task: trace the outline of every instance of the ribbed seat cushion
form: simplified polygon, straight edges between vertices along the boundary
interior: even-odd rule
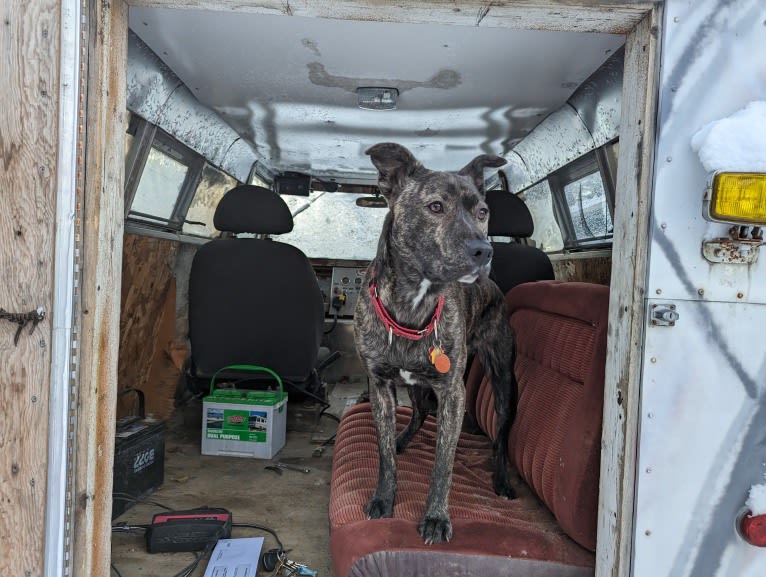
[[[517,286],[509,292],[506,299],[510,308],[511,322],[517,334],[516,376],[519,382],[519,400],[516,420],[512,429],[509,444],[510,459],[519,473],[554,514],[564,531],[583,546],[595,552],[600,460],[600,452],[609,287],[592,284],[551,281]],[[474,366],[468,381],[468,397],[473,404],[476,422],[490,436],[495,430],[492,389],[480,370]]]
[[[329,508],[331,532],[330,543],[335,576],[355,575],[368,577],[389,575],[399,577],[422,575],[535,575],[543,577],[593,576],[594,555],[569,539],[537,497],[521,481],[515,484],[519,497],[513,501],[497,497],[492,490],[491,442],[486,436],[463,433],[460,438],[455,461],[450,499],[450,512],[454,533],[452,542],[426,546],[416,529],[423,513],[431,475],[436,434],[435,420],[430,417],[398,460],[398,488],[393,518],[367,520],[363,509],[375,490],[378,473],[378,456],[375,425],[367,403],[352,407],[343,417],[336,438]],[[411,410],[401,406],[396,413],[399,431],[407,424]]]

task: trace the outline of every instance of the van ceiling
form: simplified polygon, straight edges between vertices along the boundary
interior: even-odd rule
[[[365,149],[380,141],[394,141],[407,146],[428,169],[458,170],[480,152],[504,155],[545,117],[561,106],[578,86],[626,41],[623,35],[523,30],[499,28],[322,19],[266,14],[142,8],[130,8],[130,28],[172,69],[202,104],[216,111],[239,135],[253,144],[262,162],[273,173],[295,171],[340,181],[369,182],[376,178]],[[394,87],[400,92],[396,110],[364,110],[357,107],[357,87]]]

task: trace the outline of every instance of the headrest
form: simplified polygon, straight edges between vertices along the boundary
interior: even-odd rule
[[[214,225],[217,230],[235,233],[276,234],[289,233],[293,228],[293,220],[290,210],[284,200],[276,193],[266,188],[252,185],[240,185],[226,192],[219,202],[214,215]]]
[[[486,201],[490,210],[490,216],[488,226],[488,236],[504,236],[528,238],[533,234],[534,226],[531,214],[525,203],[516,195],[505,190],[493,189],[486,192]]]

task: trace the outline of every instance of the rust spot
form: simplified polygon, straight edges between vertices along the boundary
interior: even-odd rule
[[[424,130],[415,131],[418,136],[428,137],[431,136],[435,136],[439,134],[441,132],[438,130],[434,130],[429,127]]]
[[[301,42],[304,47],[311,51],[318,56],[321,56],[321,53],[316,42],[308,38],[304,38]]]
[[[87,510],[89,498],[88,494],[84,492],[82,493],[81,493],[78,500],[80,509],[84,511]]]
[[[441,69],[430,78],[424,81],[419,81],[396,79],[369,78],[365,79],[331,75],[321,62],[312,62],[307,65],[309,73],[309,79],[313,85],[338,88],[354,93],[359,86],[390,86],[398,89],[399,93],[416,88],[427,88],[450,89],[462,84],[462,78],[456,70],[450,69]]]

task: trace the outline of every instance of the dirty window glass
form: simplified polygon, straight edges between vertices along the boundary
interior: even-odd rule
[[[169,221],[186,176],[189,167],[166,154],[156,148],[152,147],[147,159],[130,211],[131,218],[148,222],[155,222]],[[158,218],[149,218],[141,214],[154,216]]]
[[[182,233],[210,237],[217,231],[213,225],[213,219],[216,207],[224,194],[238,184],[237,180],[210,165],[206,164],[203,169],[201,178],[183,224]]]
[[[251,178],[249,184],[257,186],[265,187],[266,188],[270,188],[267,182],[261,178],[258,174],[254,173]]]
[[[563,240],[561,230],[555,216],[553,205],[551,190],[546,179],[520,194],[531,213],[534,224],[534,231],[531,237],[537,247],[546,252],[559,251],[563,249]]]
[[[576,241],[604,238],[612,234],[613,227],[611,215],[608,207],[606,194],[600,172],[594,172],[566,185],[563,190],[569,212],[571,216]]]
[[[297,246],[310,258],[321,258],[370,260],[374,258],[383,221],[388,210],[384,208],[364,208],[356,206],[356,199],[362,195],[350,193],[332,193],[321,191],[310,193],[309,197],[283,196],[294,216],[293,232],[276,237],[280,241]]]

